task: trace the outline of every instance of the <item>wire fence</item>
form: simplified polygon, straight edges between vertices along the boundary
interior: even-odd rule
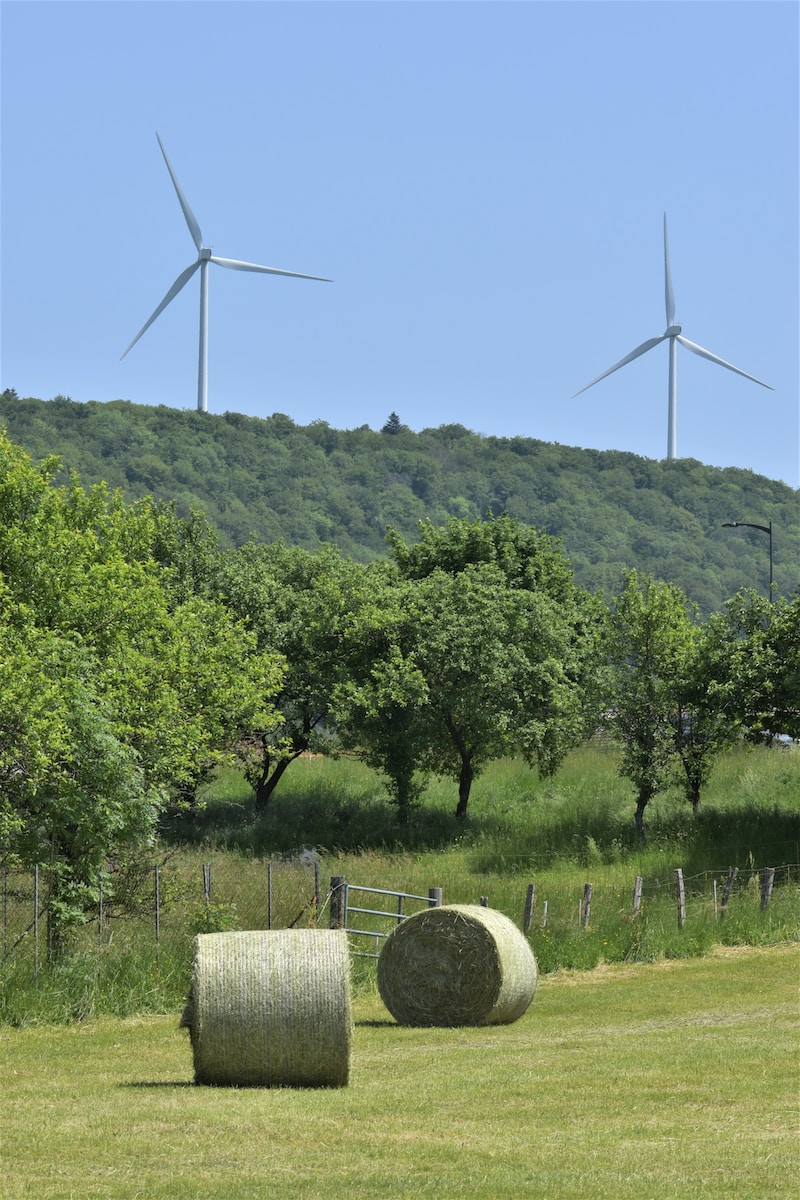
[[[326,874],[317,855],[311,850],[289,860],[259,861],[227,855],[200,861],[137,861],[111,870],[108,884],[78,930],[74,944],[84,951],[94,946],[149,947],[163,953],[186,952],[195,934],[204,932],[334,925],[343,921],[336,892],[346,880]],[[656,909],[682,929],[701,920],[725,921],[743,902],[768,912],[774,892],[800,894],[800,866],[786,863],[773,868],[713,870],[685,876],[679,868],[651,880],[633,876],[626,887],[595,886],[589,881],[573,893],[547,894],[533,882],[518,885],[518,896],[507,893],[493,905],[502,909],[528,933],[563,931],[624,919],[633,920]],[[0,868],[0,963],[4,966],[26,960],[38,972],[48,962],[54,878],[44,863],[30,871]],[[396,893],[388,893],[386,911],[359,913],[358,931],[381,938],[397,922]],[[492,904],[492,897],[480,894],[478,880],[475,897],[458,897],[459,902]],[[432,880],[431,891],[441,891]]]

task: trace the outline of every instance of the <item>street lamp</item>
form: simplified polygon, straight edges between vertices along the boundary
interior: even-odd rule
[[[771,603],[773,600],[773,545],[772,522],[771,520],[768,526],[758,524],[742,522],[735,522],[723,523],[722,527],[727,528],[737,528],[742,527],[753,528],[768,534],[769,538],[769,564],[770,568],[769,581],[770,585],[769,592],[769,598]]]

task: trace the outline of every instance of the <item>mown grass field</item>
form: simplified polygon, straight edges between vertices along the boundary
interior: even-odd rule
[[[532,1005],[520,1021],[505,1027],[422,1030],[395,1026],[375,993],[357,994],[351,1082],[342,1089],[220,1089],[193,1086],[189,1038],[177,1026],[178,1014],[0,1030],[3,1083],[0,1194],[8,1200],[198,1200],[247,1200],[258,1197],[457,1197],[482,1198],[548,1196],[564,1200],[655,1200],[728,1196],[741,1200],[797,1197],[799,1150],[800,1029],[797,1022],[800,957],[796,944],[765,948],[720,949],[701,958],[558,972],[542,978]]]

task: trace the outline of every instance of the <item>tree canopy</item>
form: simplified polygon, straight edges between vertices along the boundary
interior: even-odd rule
[[[364,563],[386,556],[385,529],[392,526],[407,543],[417,540],[420,521],[444,527],[452,516],[473,521],[504,514],[560,540],[580,587],[612,594],[620,590],[623,570],[633,569],[679,585],[705,616],[717,610],[743,586],[766,592],[770,572],[766,535],[747,528],[722,530],[727,521],[773,522],[775,577],[779,594],[788,599],[800,586],[800,509],[796,490],[742,469],[707,467],[694,460],[655,461],[622,451],[594,451],[544,442],[532,437],[482,437],[455,423],[415,432],[379,415],[376,428],[336,429],[321,420],[302,427],[280,412],[262,420],[232,412],[217,415],[121,401],[76,403],[62,397],[47,401],[19,397],[9,391],[0,395],[0,415],[13,439],[37,459],[56,453],[62,460],[60,482],[75,468],[86,486],[103,481],[122,490],[129,501],[148,495],[175,503],[178,514],[187,518],[193,506],[202,510],[225,547],[280,541],[316,552],[323,543],[335,544],[346,555]]]

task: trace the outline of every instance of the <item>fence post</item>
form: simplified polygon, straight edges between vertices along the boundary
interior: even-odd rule
[[[204,863],[202,866],[203,877],[204,899],[207,906],[210,903],[211,893],[211,864]]]
[[[530,883],[527,887],[525,904],[523,918],[523,931],[526,935],[530,930],[535,899],[535,883]]]
[[[267,865],[267,929],[272,930],[273,894],[272,861],[270,860]]]
[[[641,876],[637,876],[635,880],[633,899],[633,907],[632,912],[634,918],[638,917],[640,911],[643,885],[643,880]]]
[[[676,878],[678,905],[678,923],[679,929],[685,928],[686,918],[685,893],[683,870],[679,868],[675,870]]]
[[[483,907],[489,907],[489,901],[488,896],[480,896],[480,905]]]
[[[429,905],[432,907],[437,907],[441,906],[443,901],[442,899],[443,893],[441,887],[434,887],[429,889]]]
[[[345,928],[346,916],[346,879],[342,876],[332,876],[330,882],[331,895],[330,916],[330,928],[335,929]]]
[[[769,905],[772,893],[775,873],[775,868],[769,867],[765,867],[762,872],[761,887],[761,910],[766,911]]]
[[[314,863],[314,913],[315,925],[319,920],[320,897],[320,864],[319,859],[315,856]]]
[[[584,888],[583,903],[582,907],[583,915],[583,923],[584,927],[588,927],[590,919],[592,892],[592,884],[587,882]]]
[[[4,962],[6,957],[7,937],[7,870],[4,864],[2,870],[2,959]]]
[[[543,904],[542,930],[544,930],[547,926],[548,908],[548,902],[546,899]]]
[[[740,868],[731,866],[729,870],[722,897],[720,909],[721,917],[724,919],[727,914],[728,903],[732,888]]]

